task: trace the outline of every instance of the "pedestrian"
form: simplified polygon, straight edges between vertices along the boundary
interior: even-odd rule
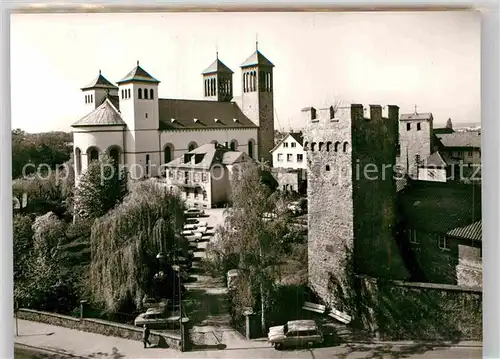
[[[149,341],[150,330],[147,325],[148,324],[144,324],[143,329],[143,335],[142,339],[143,339],[144,348],[148,347],[146,346],[151,344]]]

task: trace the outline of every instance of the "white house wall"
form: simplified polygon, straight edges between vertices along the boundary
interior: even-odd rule
[[[288,135],[282,143],[272,152],[273,160],[273,168],[299,169],[307,169],[307,157],[302,145],[297,142],[292,136]],[[302,154],[303,158],[302,162],[297,162],[297,154]],[[292,153],[292,161],[290,162],[287,161],[287,155]],[[282,161],[278,162],[279,154],[281,154]],[[295,143],[295,147],[291,148],[291,143]],[[288,143],[288,147],[284,147],[284,143]]]

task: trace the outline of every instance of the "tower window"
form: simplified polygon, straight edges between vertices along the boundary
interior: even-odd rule
[[[140,87],[138,90],[138,99],[142,99],[142,90]]]
[[[146,89],[144,89],[144,99],[148,99],[148,90]]]
[[[154,90],[152,89],[150,89],[150,97],[149,95],[150,99],[154,99]]]
[[[145,165],[146,171],[146,176],[149,176],[149,168],[150,156],[148,153],[146,156],[146,167]]]
[[[343,147],[343,152],[347,152],[348,148],[348,142],[344,142]]]
[[[148,113],[145,113],[145,117],[147,120],[148,116]]]
[[[316,109],[312,108],[311,109],[311,120],[316,120],[317,118]]]
[[[411,129],[411,124],[409,123],[407,123],[406,126],[407,131],[410,131]]]
[[[417,123],[417,131],[420,131],[421,129],[421,123]]]
[[[249,140],[248,143],[248,153],[249,157],[253,158],[254,154],[253,152],[254,150],[254,145],[252,140]]]
[[[130,98],[131,97],[131,93],[130,89],[127,89],[127,97]]]
[[[328,165],[326,165],[325,169],[326,171],[330,171],[330,166]]]

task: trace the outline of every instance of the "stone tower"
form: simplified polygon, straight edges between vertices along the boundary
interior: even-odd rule
[[[418,177],[418,173],[417,162],[424,160],[431,155],[432,151],[433,119],[432,113],[415,113],[411,114],[401,114],[399,122],[400,155],[398,159],[398,164],[410,177],[414,178]]]
[[[160,82],[143,69],[137,61],[137,66],[132,69],[124,78],[117,82],[119,87],[119,106],[122,118],[127,125],[124,142],[124,150],[126,163],[138,165],[130,169],[130,173],[135,179],[145,177],[155,176],[160,165],[160,155],[158,148],[159,111],[158,92],[158,85]]]
[[[257,153],[258,159],[268,161],[269,165],[272,166],[272,156],[270,152],[274,145],[274,115],[273,92],[273,70],[274,66],[265,56],[261,54],[258,49],[240,66],[242,70],[242,88],[241,105],[243,113],[258,126]]]
[[[406,278],[407,274],[397,248],[393,233],[396,220],[396,193],[394,171],[397,147],[398,125],[398,106],[388,106],[388,116],[383,118],[381,106],[371,104],[368,118],[364,116],[363,105],[354,104],[348,107],[317,109],[310,107],[302,110],[306,127],[304,139],[304,148],[307,152],[308,188],[308,245],[309,285],[325,303],[344,310],[338,300],[337,290],[346,286],[352,272],[378,277],[398,279]]]
[[[84,113],[87,114],[91,112],[99,106],[104,100],[107,96],[117,96],[118,92],[118,87],[114,85],[103,76],[100,70],[98,76],[90,83],[82,88],[81,88],[83,95],[84,99]]]
[[[232,100],[233,96],[233,71],[220,61],[217,54],[216,60],[202,73],[204,86],[204,97],[206,100],[210,100],[222,102],[228,102]]]

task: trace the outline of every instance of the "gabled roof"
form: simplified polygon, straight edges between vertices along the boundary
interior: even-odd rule
[[[257,65],[261,66],[274,67],[274,65],[263,55],[257,50],[251,55],[251,56],[244,61],[240,67],[243,68],[253,66],[257,66]]]
[[[229,68],[217,58],[202,74],[221,73],[226,73],[233,74],[233,71]]]
[[[432,113],[413,113],[411,114],[402,114],[400,115],[400,119],[401,121],[418,120],[429,120],[433,118]]]
[[[108,95],[104,97],[100,104],[102,104],[108,99],[109,99],[115,108],[119,111],[119,96],[117,95]]]
[[[457,132],[446,134],[436,134],[436,136],[440,142],[443,147],[456,148],[481,148],[481,137],[479,131],[471,131],[469,132]]]
[[[481,241],[482,239],[482,219],[476,222],[466,226],[456,228],[449,231],[446,234],[453,237],[463,239],[468,239],[472,240]]]
[[[219,144],[209,143],[198,147],[166,164],[167,167],[174,168],[188,168],[209,169],[213,164],[232,165],[246,160],[249,158],[245,153],[238,151],[233,151]],[[204,156],[193,164],[190,160],[187,164],[184,158],[191,156],[200,155]]]
[[[447,163],[443,158],[439,152],[440,151],[436,151],[428,157],[420,162],[418,166],[422,167],[443,168],[447,166]]]
[[[223,102],[200,100],[160,99],[159,99],[159,110],[160,130],[199,129],[216,128],[214,129],[233,128],[258,128],[253,122],[245,116],[239,107],[233,102]]]
[[[270,150],[271,153],[275,151],[276,149],[280,147],[282,143],[286,141],[289,137],[292,137],[295,141],[299,143],[300,146],[303,146],[303,133],[301,132],[291,132],[284,136],[278,144],[274,146],[274,148]]]
[[[82,91],[86,90],[95,89],[118,89],[118,87],[114,85],[104,77],[101,73],[101,71],[99,71],[99,75],[91,82],[85,86],[81,88]]]
[[[85,116],[71,125],[74,127],[99,126],[124,126],[126,125],[121,116],[118,110],[117,110],[109,99],[106,99],[103,103],[90,113]]]
[[[147,72],[141,67],[140,67],[138,63],[137,66],[133,69],[121,80],[116,83],[121,84],[131,82],[140,82],[155,83],[159,83],[160,81],[156,79]]]
[[[398,193],[398,203],[400,215],[400,219],[405,223],[407,227],[420,231],[431,233],[444,234],[458,227],[467,226],[481,219],[481,186],[472,184],[467,185],[448,182],[444,183],[437,182],[411,181],[408,186]]]

